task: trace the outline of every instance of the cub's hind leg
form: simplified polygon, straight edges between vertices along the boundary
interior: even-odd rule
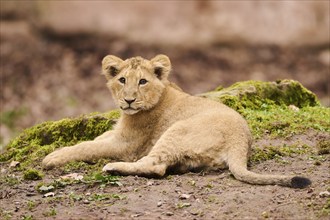
[[[221,147],[224,141],[221,129],[212,126],[204,127],[202,125],[210,122],[204,118],[193,118],[175,123],[159,139],[148,154],[148,155],[135,162],[127,163],[128,162],[110,163],[103,168],[103,171],[116,174],[128,175],[151,176],[163,176],[169,168],[174,168],[173,172],[185,172],[203,167],[220,167],[224,161],[220,155],[222,152]],[[214,120],[210,116],[210,121]]]

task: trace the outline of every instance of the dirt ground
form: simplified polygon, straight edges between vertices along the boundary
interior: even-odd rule
[[[260,186],[246,184],[234,179],[228,170],[220,170],[216,172],[189,173],[181,175],[170,175],[161,179],[152,179],[131,176],[125,177],[120,177],[116,184],[87,184],[82,182],[60,187],[49,193],[36,191],[41,185],[59,178],[65,174],[58,170],[46,171],[43,180],[33,181],[21,181],[17,184],[2,184],[0,194],[2,219],[328,219],[329,215],[330,159],[329,154],[319,157],[305,154],[292,157],[284,157],[279,160],[270,160],[261,163],[251,164],[250,169],[255,172],[300,175],[309,177],[312,181],[312,185],[304,189],[295,189],[277,186]],[[321,139],[329,139],[329,134],[318,132],[308,132],[307,134],[297,135],[287,139],[269,139],[265,138],[255,141],[254,146],[262,146],[266,143],[276,146],[285,142],[289,144],[301,141],[311,146]],[[3,175],[10,171],[9,164],[1,164],[1,171]],[[83,176],[87,174],[82,170],[76,170],[78,174]],[[13,172],[21,179],[21,174]]]

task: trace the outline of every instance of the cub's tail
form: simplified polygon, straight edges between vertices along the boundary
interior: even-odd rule
[[[246,161],[245,159],[242,159],[235,157],[228,158],[228,162],[229,170],[231,171],[235,178],[241,181],[252,184],[265,185],[278,185],[295,188],[304,188],[310,185],[311,181],[307,178],[298,176],[273,175],[262,174],[258,174],[247,170]]]

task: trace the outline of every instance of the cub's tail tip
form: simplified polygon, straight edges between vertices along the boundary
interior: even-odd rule
[[[312,183],[310,179],[303,177],[296,176],[292,178],[291,181],[291,187],[296,188],[304,188],[308,186]]]

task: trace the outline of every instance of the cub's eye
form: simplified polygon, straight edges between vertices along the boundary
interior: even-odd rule
[[[147,83],[148,81],[145,79],[140,79],[139,84],[139,85],[143,85]]]
[[[123,84],[125,84],[126,80],[124,77],[120,77],[122,78],[119,78],[119,82]]]

